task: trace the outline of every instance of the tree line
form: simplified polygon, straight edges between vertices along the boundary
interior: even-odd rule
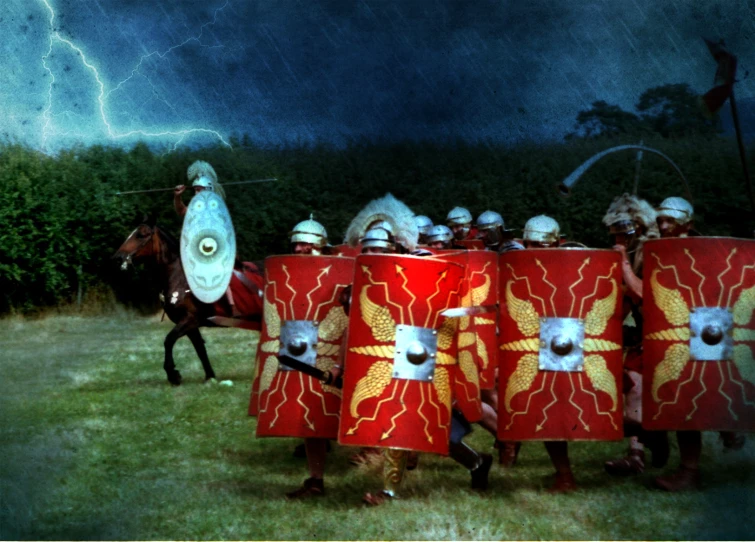
[[[634,187],[635,153],[616,154],[599,162],[575,186],[569,199],[559,195],[554,187],[591,155],[615,145],[638,142],[636,131],[593,131],[589,134],[574,135],[561,142],[507,146],[485,142],[416,142],[388,143],[356,141],[342,148],[325,145],[254,146],[244,137],[231,138],[232,148],[216,146],[158,154],[142,142],[129,149],[105,146],[75,147],[50,157],[17,143],[0,144],[0,313],[29,312],[73,302],[96,291],[146,311],[158,309],[155,280],[142,268],[124,274],[110,257],[144,216],[151,213],[165,230],[180,235],[180,221],[173,209],[171,192],[116,196],[117,191],[170,187],[185,182],[186,168],[197,158],[213,164],[222,183],[275,176],[277,183],[227,187],[227,201],[236,232],[239,258],[249,261],[288,251],[288,231],[311,214],[326,227],[332,244],[340,243],[351,219],[370,200],[390,192],[417,212],[442,224],[448,211],[458,205],[467,207],[475,217],[489,208],[503,214],[507,227],[521,229],[528,218],[542,212],[557,219],[568,237],[594,247],[608,247],[608,236],[601,219],[612,199]],[[675,161],[688,178],[694,199],[697,229],[703,234],[751,237],[755,224],[747,202],[736,144],[713,129],[672,134],[642,129],[644,144],[664,152]],[[669,195],[684,195],[680,180],[664,160],[646,155],[642,164],[639,195],[656,204]],[[750,171],[755,171],[755,160],[749,158]]]

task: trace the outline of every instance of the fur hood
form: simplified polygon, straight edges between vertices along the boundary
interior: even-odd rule
[[[607,227],[620,221],[631,221],[637,225],[645,228],[646,232],[643,237],[648,238],[656,238],[660,236],[656,222],[656,210],[645,200],[641,199],[636,196],[626,193],[614,199],[603,218],[603,222]]]

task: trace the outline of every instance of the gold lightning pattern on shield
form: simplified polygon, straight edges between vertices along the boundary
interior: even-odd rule
[[[612,265],[606,275],[596,277],[593,291],[581,300],[578,313],[574,314],[577,299],[573,289],[585,280],[582,270],[591,262],[589,258],[583,261],[578,271],[579,278],[566,289],[572,294],[572,302],[568,317],[584,318],[585,327],[584,351],[586,355],[584,369],[593,392],[579,375],[579,388],[567,373],[572,389],[568,402],[577,410],[577,418],[585,430],[589,431],[589,425],[583,421],[583,410],[573,399],[578,392],[588,394],[594,402],[597,414],[608,416],[615,427],[612,413],[616,412],[618,405],[618,389],[613,374],[608,370],[606,359],[599,353],[620,350],[622,345],[601,338],[610,320],[615,314],[618,297],[618,284],[611,277],[617,265]],[[518,281],[524,281],[531,299],[540,300],[544,317],[556,317],[553,297],[558,293],[556,287],[547,280],[547,271],[538,260],[537,263],[543,272],[542,280],[553,289],[549,305],[552,310],[548,312],[545,300],[532,294],[528,276],[518,277],[512,266],[507,264],[513,277],[505,284],[506,310],[525,338],[501,344],[500,350],[523,353],[507,383],[504,395],[504,407],[511,415],[511,420],[505,429],[510,429],[518,415],[527,415],[532,397],[544,391],[550,374],[550,392],[553,400],[541,410],[542,419],[536,426],[537,431],[542,430],[548,421],[548,411],[556,402],[554,387],[559,374],[538,370],[540,318],[531,301],[518,298],[511,288]],[[541,375],[541,388],[529,394],[524,410],[517,411],[512,408],[512,401],[516,395],[530,391],[539,375]],[[608,395],[611,399],[612,405],[608,412],[599,410],[596,392]],[[587,301],[596,297],[600,285],[604,280],[609,282],[612,291],[605,297],[595,299],[588,308]]]
[[[660,417],[663,407],[677,404],[683,387],[697,379],[702,390],[692,399],[692,407],[685,417],[689,421],[697,410],[698,400],[709,391],[703,380],[707,362],[694,363],[690,359],[689,341],[691,333],[689,322],[690,312],[696,308],[706,306],[702,288],[707,278],[697,269],[696,258],[685,248],[685,254],[690,261],[690,270],[701,279],[695,289],[680,281],[678,270],[674,264],[665,265],[657,253],[651,253],[659,268],[653,271],[650,281],[653,298],[668,323],[673,327],[646,334],[645,340],[669,342],[662,361],[657,365],[653,374],[651,393],[654,401],[660,405],[654,419]],[[755,362],[753,358],[753,346],[744,343],[755,341],[748,327],[755,309],[755,286],[741,289],[737,298],[732,302],[736,290],[744,284],[746,274],[755,270],[755,264],[742,267],[739,282],[729,287],[726,305],[722,304],[726,290],[722,278],[733,269],[731,259],[737,252],[737,248],[733,248],[726,259],[726,267],[716,278],[720,288],[717,307],[727,308],[732,312],[734,345],[732,359],[718,362],[721,382],[715,391],[727,401],[729,413],[735,421],[739,417],[732,409],[732,399],[722,390],[726,379],[740,390],[743,403],[749,406],[755,406],[747,397],[745,386],[732,372],[731,365],[735,366],[740,378],[755,385]],[[663,402],[658,394],[661,388],[670,383],[677,383],[673,400]],[[675,286],[661,284],[658,277],[663,271],[669,271],[674,278]],[[691,363],[692,367],[690,375],[686,380],[679,382],[684,369]],[[685,300],[682,291],[688,292],[690,303]],[[725,372],[722,363],[728,367]]]

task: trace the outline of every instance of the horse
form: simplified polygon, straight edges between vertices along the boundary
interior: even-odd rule
[[[230,304],[224,298],[212,304],[202,302],[192,295],[181,262],[178,242],[169,234],[153,223],[145,219],[127,238],[111,258],[121,261],[121,269],[126,270],[136,259],[154,263],[158,274],[164,312],[175,325],[167,335],[164,342],[164,368],[169,382],[175,386],[180,385],[182,378],[174,363],[173,348],[177,340],[185,335],[190,339],[205,371],[205,382],[215,378],[199,328],[219,326],[209,318],[223,316],[227,320],[232,316]],[[235,269],[231,282],[231,287],[237,307],[242,309],[242,321],[233,317],[232,322],[241,322],[246,329],[260,329],[262,314],[263,262],[244,262],[241,271]]]

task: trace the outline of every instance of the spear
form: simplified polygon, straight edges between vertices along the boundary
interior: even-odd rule
[[[115,195],[119,196],[123,195],[156,192],[174,191],[175,187],[171,187],[169,188],[160,188],[140,190],[129,191],[121,192],[116,192]],[[277,178],[266,178],[268,179],[251,180],[241,181],[226,183],[222,183],[221,186],[226,187],[224,186],[240,185],[260,183],[277,181]]]

